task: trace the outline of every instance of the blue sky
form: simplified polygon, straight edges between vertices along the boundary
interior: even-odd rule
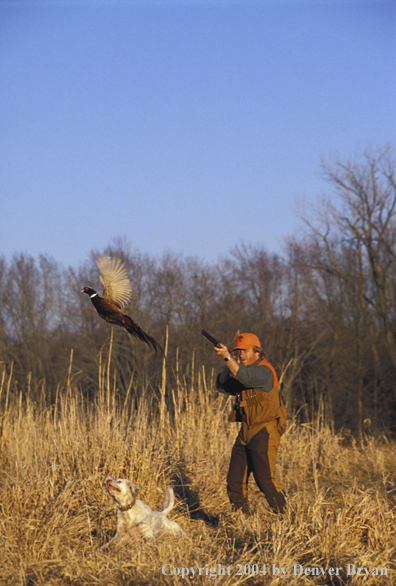
[[[0,188],[1,208],[0,253],[10,258],[13,253],[48,254],[61,263],[77,267],[93,249],[101,250],[116,237],[126,238],[131,247],[158,257],[168,250],[212,262],[242,241],[281,253],[283,238],[299,232],[301,225],[296,213],[298,198],[313,201],[330,189],[320,176],[320,159],[336,155],[346,160],[368,145],[394,144],[396,133],[396,3],[383,0],[209,1],[9,1],[0,2]]]

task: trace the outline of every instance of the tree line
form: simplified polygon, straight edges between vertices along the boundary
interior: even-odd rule
[[[125,241],[117,240],[104,250],[91,252],[89,259],[78,268],[63,268],[46,254],[36,258],[18,252],[8,262],[0,256],[0,367],[7,373],[14,369],[10,394],[28,393],[36,401],[45,386],[47,400],[52,401],[65,384],[73,349],[72,373],[88,400],[95,400],[98,374],[97,364],[110,339],[111,327],[98,317],[89,300],[79,292],[86,284],[102,292],[94,259],[97,254],[112,254],[124,260],[133,286],[133,298],[127,313],[164,346],[168,330],[167,373],[167,393],[182,379],[193,382],[201,366],[213,376],[223,368],[209,343],[201,334],[202,327],[231,348],[238,332],[253,331],[261,339],[267,358],[283,376],[283,392],[290,409],[307,421],[319,407],[336,427],[362,431],[395,433],[396,397],[395,379],[396,363],[396,158],[391,148],[366,151],[353,160],[323,163],[322,169],[329,186],[329,194],[318,202],[317,209],[304,216],[300,234],[285,239],[283,254],[268,253],[262,245],[242,244],[234,247],[226,257],[212,263],[168,252],[157,258],[132,249]],[[123,397],[133,377],[135,392],[156,392],[162,376],[162,359],[119,328],[114,328],[112,340],[112,365],[116,369],[118,394]]]

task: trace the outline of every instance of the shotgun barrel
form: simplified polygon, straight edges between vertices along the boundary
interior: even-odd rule
[[[211,342],[215,345],[215,346],[219,344],[219,341],[207,332],[208,331],[202,330],[202,335],[203,335]]]

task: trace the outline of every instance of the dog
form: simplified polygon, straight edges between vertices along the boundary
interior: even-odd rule
[[[177,537],[181,537],[185,534],[180,526],[174,521],[168,519],[167,515],[172,509],[175,503],[174,490],[169,486],[166,488],[162,511],[153,511],[149,506],[139,499],[136,498],[140,490],[139,486],[126,479],[115,479],[110,476],[106,476],[103,484],[107,491],[114,501],[118,509],[117,514],[117,518],[116,533],[112,540],[102,548],[110,547],[128,539],[133,529],[137,528],[141,536],[147,541],[158,537],[163,534],[169,534]]]

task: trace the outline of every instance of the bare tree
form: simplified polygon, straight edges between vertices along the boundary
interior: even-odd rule
[[[361,160],[344,163],[340,161],[323,165],[325,176],[332,186],[337,197],[336,202],[328,200],[323,203],[318,224],[306,220],[310,230],[311,266],[322,275],[323,281],[331,279],[333,289],[343,294],[344,310],[348,305],[348,314],[353,332],[353,349],[356,355],[358,379],[357,405],[359,426],[362,430],[364,390],[367,385],[367,340],[371,349],[370,361],[373,366],[372,387],[375,420],[377,416],[380,367],[380,346],[387,352],[395,369],[396,363],[395,319],[395,296],[396,274],[395,270],[396,214],[395,156],[389,147],[385,151],[364,152]]]

